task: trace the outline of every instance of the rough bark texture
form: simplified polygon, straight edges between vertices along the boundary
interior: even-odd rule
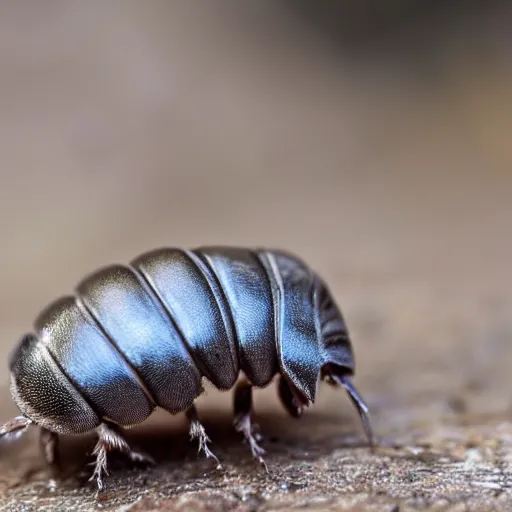
[[[142,251],[162,245],[191,246],[219,243],[281,247],[298,253],[323,275],[343,309],[353,338],[357,364],[356,385],[369,404],[379,445],[373,454],[364,444],[360,422],[345,393],[321,387],[318,403],[299,420],[290,419],[277,403],[274,384],[254,397],[270,474],[264,474],[231,426],[231,394],[209,390],[197,407],[224,468],[220,471],[189,442],[184,418],[158,414],[126,436],[157,459],[156,468],[130,468],[122,457],[112,458],[106,493],[97,500],[94,484],[88,482],[93,436],[63,439],[64,478],[53,482],[40,456],[36,430],[9,445],[0,442],[0,511],[42,512],[111,510],[121,512],[173,510],[234,511],[326,510],[395,512],[512,510],[512,331],[511,144],[510,6],[467,14],[469,1],[447,12],[422,12],[420,16],[383,26],[352,2],[337,20],[329,14],[329,1],[314,22],[291,2],[189,2],[147,2],[15,3],[4,6],[0,20],[0,173],[0,241],[0,361],[6,361],[10,349],[46,302],[72,289],[79,277],[103,264],[129,260]],[[8,395],[6,365],[1,366],[0,422],[17,413]]]

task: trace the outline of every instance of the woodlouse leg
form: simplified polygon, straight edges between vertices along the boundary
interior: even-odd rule
[[[221,466],[219,460],[213,452],[209,449],[208,445],[211,441],[206,433],[206,432],[198,417],[197,409],[193,404],[186,412],[186,416],[190,424],[190,428],[189,432],[191,440],[198,439],[199,446],[198,451],[199,452],[203,451],[207,458],[213,458],[217,462],[218,466]]]
[[[33,421],[28,418],[24,416],[20,415],[20,416],[15,417],[10,420],[2,426],[0,428],[0,438],[4,438],[8,440],[13,440],[26,432],[27,428],[33,424]]]
[[[43,455],[53,474],[56,475],[60,473],[61,468],[60,464],[59,449],[59,443],[58,434],[42,427],[40,431],[40,444]]]
[[[102,491],[104,487],[103,478],[104,474],[108,474],[107,467],[107,455],[109,451],[118,451],[124,453],[129,457],[131,461],[146,464],[154,465],[155,461],[148,455],[131,449],[127,442],[118,430],[118,427],[104,422],[96,429],[99,437],[92,455],[96,456],[95,469],[89,481],[96,479],[99,491]]]
[[[268,468],[263,458],[265,450],[259,446],[253,434],[252,429],[252,386],[249,382],[243,381],[236,386],[234,397],[234,410],[235,414],[234,421],[234,426],[237,431],[243,434],[246,441],[249,445],[253,456],[262,466],[268,473]]]

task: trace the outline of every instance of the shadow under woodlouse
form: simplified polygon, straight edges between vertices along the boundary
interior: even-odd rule
[[[202,422],[211,441],[210,447],[220,461],[219,467],[214,459],[208,459],[198,451],[198,443],[190,438],[184,415],[177,415],[166,420],[166,414],[157,422],[149,422],[123,432],[130,446],[146,453],[156,461],[154,467],[134,463],[121,453],[112,452],[108,459],[109,474],[113,477],[133,476],[133,471],[149,475],[154,471],[174,471],[186,464],[194,469],[197,476],[214,475],[217,471],[261,473],[263,479],[266,473],[253,458],[249,447],[235,430],[232,421],[232,412],[228,410],[215,410],[211,405],[201,412]],[[265,449],[269,472],[266,477],[271,478],[274,471],[279,469],[282,462],[288,460],[311,462],[336,450],[364,448],[370,450],[364,435],[350,409],[332,414],[312,408],[299,419],[290,418],[285,411],[277,407],[270,407],[255,413],[256,432],[261,436],[261,445]],[[61,460],[61,473],[52,475],[41,456],[41,463],[28,477],[37,474],[46,479],[53,477],[63,486],[95,486],[89,480],[93,470],[91,465],[94,461],[92,454],[95,441],[94,434],[80,436],[62,436],[60,448]],[[188,474],[183,476],[183,483],[190,478]]]

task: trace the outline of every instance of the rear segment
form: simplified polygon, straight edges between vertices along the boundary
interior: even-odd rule
[[[58,364],[63,372],[100,418],[109,420],[121,426],[130,426],[143,421],[149,416],[155,407],[141,386],[135,374],[126,361],[105,335],[96,322],[75,297],[60,298],[42,312],[35,322],[36,332],[41,342]]]
[[[82,396],[63,373],[49,353],[33,334],[29,334],[22,339],[11,356],[9,365],[11,374],[11,393],[16,404],[25,416],[34,422],[51,431],[63,434],[81,434],[93,429],[99,425],[100,420]]]

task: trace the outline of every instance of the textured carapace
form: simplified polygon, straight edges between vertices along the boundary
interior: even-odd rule
[[[215,457],[206,445],[208,440],[194,406],[194,400],[203,392],[202,379],[206,378],[221,391],[236,387],[234,402],[236,427],[248,441],[254,456],[263,464],[262,452],[251,433],[252,387],[265,387],[279,374],[278,392],[284,406],[292,416],[299,416],[303,408],[314,403],[320,379],[345,387],[358,409],[371,444],[373,439],[365,405],[350,380],[354,372],[354,357],[345,322],[325,282],[297,257],[282,251],[233,247],[203,247],[195,250],[163,248],[142,254],[128,265],[110,265],[90,275],[80,282],[74,294],[60,298],[48,306],[35,320],[33,332],[24,336],[10,357],[11,396],[23,414],[4,426],[0,435],[16,432],[34,423],[42,428],[46,456],[50,462],[56,463],[57,434],[81,434],[97,428],[99,439],[95,451],[97,462],[94,475],[101,489],[107,451],[119,448],[137,461],[146,457],[131,450],[120,434],[121,429],[143,422],[157,406],[174,414],[186,410],[191,430],[208,456]]]

